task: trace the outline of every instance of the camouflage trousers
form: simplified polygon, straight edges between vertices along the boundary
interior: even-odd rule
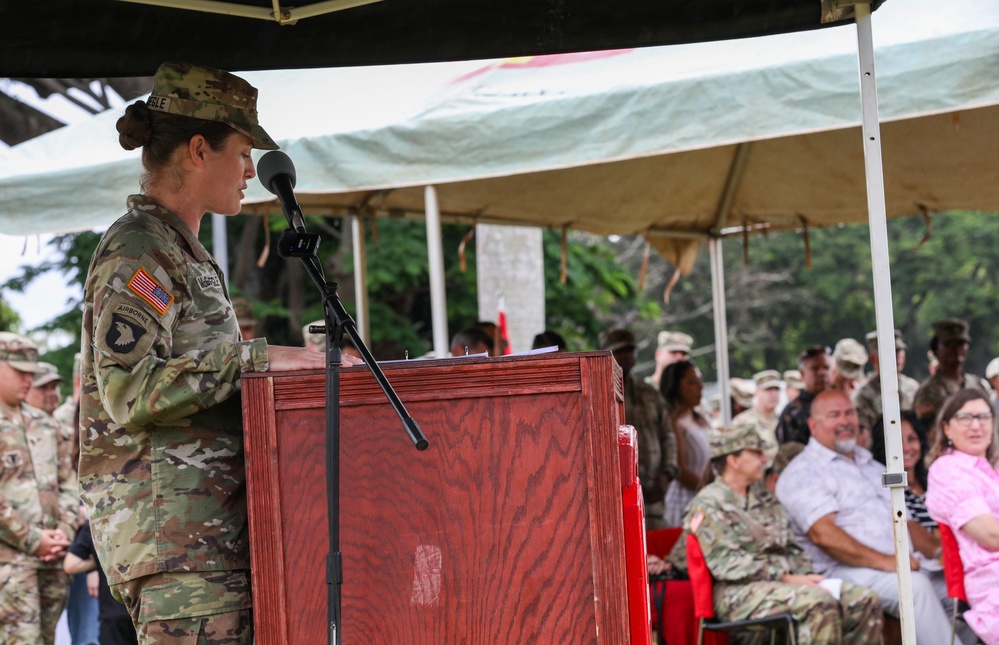
[[[0,567],[0,643],[7,645],[51,645],[55,642],[56,625],[67,601],[69,589],[69,577],[60,570],[32,568],[3,563]]]
[[[715,609],[720,620],[736,620],[761,617],[784,612],[791,614],[797,620],[797,644],[802,645],[874,645],[882,642],[883,616],[879,598],[873,591],[858,585],[843,582],[840,599],[836,600],[827,590],[816,586],[794,585],[777,582],[752,582],[754,583],[717,585],[715,591]]]
[[[214,571],[210,572],[171,572],[142,577],[112,587],[112,592],[126,607],[135,625],[140,645],[250,645],[253,641],[253,626],[249,571]]]

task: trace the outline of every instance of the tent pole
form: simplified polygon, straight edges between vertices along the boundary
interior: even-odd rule
[[[447,356],[449,349],[449,337],[447,325],[446,293],[445,288],[443,250],[440,214],[435,186],[425,186],[425,206],[431,301],[433,333],[433,350],[438,359]]]
[[[884,181],[873,46],[871,11],[869,4],[855,4],[857,28],[864,145],[878,348],[895,347]],[[899,611],[904,645],[916,645],[912,594],[907,517],[904,496],[906,481],[901,444],[900,410],[896,356],[895,351],[880,351],[879,355],[887,469],[882,484],[890,489],[900,601]]]
[[[714,317],[715,344],[717,367],[717,376],[720,389],[720,410],[723,423],[727,425],[731,420],[731,402],[729,392],[729,367],[725,289],[723,263],[723,251],[721,237],[711,237],[708,242],[711,270],[712,294]]]
[[[368,296],[366,247],[364,225],[363,220],[356,216],[350,216],[352,244],[354,259],[354,286],[357,330],[361,339],[365,344],[370,345],[370,324]]]

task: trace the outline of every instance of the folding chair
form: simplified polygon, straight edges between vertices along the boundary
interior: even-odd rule
[[[956,629],[956,622],[959,614],[968,608],[967,597],[964,584],[964,569],[955,535],[948,525],[938,522],[940,532],[944,573],[948,595],[953,601],[952,630],[951,645],[954,645]],[[959,608],[963,603],[963,608]]]
[[[771,645],[775,645],[777,636],[782,627],[786,629],[787,641],[790,645],[796,645],[796,620],[788,613],[782,613],[760,618],[723,622],[716,620],[713,602],[713,579],[695,534],[687,534],[687,551],[688,573],[693,590],[695,616],[698,620],[697,641],[698,645],[702,643],[704,630],[711,631],[734,632],[746,631],[751,632],[769,632],[771,636]]]

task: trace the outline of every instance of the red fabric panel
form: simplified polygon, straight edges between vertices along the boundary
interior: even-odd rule
[[[688,573],[691,582],[694,600],[694,610],[696,618],[714,618],[715,614],[713,606],[713,581],[697,539],[693,533],[687,535],[687,551]]]
[[[623,510],[625,549],[625,569],[627,580],[627,587],[631,641],[632,645],[647,645],[651,642],[650,607],[646,553],[644,511],[641,487],[636,477],[631,485],[623,490]]]
[[[682,528],[678,527],[646,531],[647,553],[658,556],[659,557],[665,559],[682,533]]]
[[[967,597],[964,584],[964,569],[956,539],[950,527],[942,523],[938,523],[940,531],[944,572],[949,597],[958,599],[967,602]]]

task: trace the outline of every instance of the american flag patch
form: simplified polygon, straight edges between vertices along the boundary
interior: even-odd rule
[[[130,289],[153,306],[161,314],[165,313],[174,301],[174,297],[168,292],[147,272],[141,267],[135,274],[128,284]]]

